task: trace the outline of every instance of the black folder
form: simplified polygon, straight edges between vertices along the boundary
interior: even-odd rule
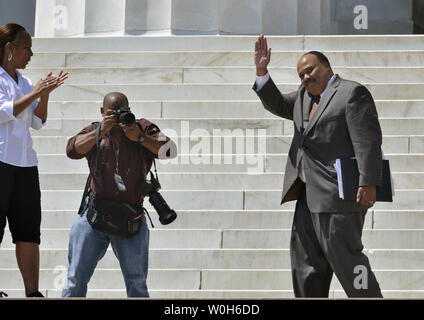
[[[344,200],[356,200],[357,192],[359,185],[359,172],[356,159],[340,159],[340,165],[341,179],[338,180],[342,182],[343,196]],[[391,175],[390,171],[389,160],[383,160],[382,169],[382,185],[376,187],[376,201],[393,202],[392,190],[392,186]]]

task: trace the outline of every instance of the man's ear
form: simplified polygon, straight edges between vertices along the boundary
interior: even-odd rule
[[[101,107],[101,114],[104,115],[104,109],[105,108]]]

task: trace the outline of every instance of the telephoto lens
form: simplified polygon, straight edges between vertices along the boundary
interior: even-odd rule
[[[162,196],[158,191],[161,187],[159,182],[150,171],[150,181],[144,180],[137,186],[136,190],[137,194],[144,198],[147,194],[149,197],[149,201],[152,205],[158,214],[160,223],[164,225],[170,224],[172,222],[177,218],[176,212],[170,208]]]
[[[177,216],[176,212],[169,207],[166,202],[162,196],[159,192],[152,192],[149,197],[149,201],[155,209],[157,212],[159,216],[159,220],[162,225],[166,225],[172,223],[177,217]]]

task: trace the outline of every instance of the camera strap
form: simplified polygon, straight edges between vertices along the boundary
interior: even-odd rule
[[[91,171],[87,178],[82,198],[78,212],[79,215],[82,215],[88,200],[87,198],[90,194],[91,191],[89,185],[91,175]],[[96,140],[97,152],[99,152],[99,141],[100,128],[101,126],[99,122],[93,122],[92,124],[94,127],[96,131]],[[101,173],[100,172],[99,157],[97,157],[96,176]]]
[[[97,162],[95,176],[98,177],[100,176],[100,172],[102,161],[103,154],[103,150],[104,149],[100,148],[100,134],[101,126],[98,122],[96,126],[95,124],[96,132],[95,131],[96,139],[97,157]],[[94,126],[94,123],[93,124]]]
[[[154,168],[156,179],[159,183],[159,181],[157,171],[155,160],[153,157],[153,159]]]

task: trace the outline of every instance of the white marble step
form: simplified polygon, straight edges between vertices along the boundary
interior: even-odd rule
[[[175,101],[163,100],[152,101],[134,100],[130,101],[130,106],[132,111],[137,117],[154,118],[216,118],[218,114],[225,118],[279,118],[265,110],[261,102],[257,100],[225,101],[226,100],[208,101],[201,100],[195,101]],[[100,108],[102,107],[102,101],[49,101],[49,118],[75,118],[75,114],[82,118],[101,118]],[[424,100],[375,100],[378,113],[380,118],[389,117],[420,117],[424,116]]]
[[[293,290],[206,290],[202,289],[194,290],[160,290],[151,289],[149,292],[151,299],[240,299],[294,299]],[[382,293],[385,298],[398,299],[424,299],[424,290],[382,290]],[[87,293],[87,298],[98,299],[112,299],[127,298],[125,289],[107,290],[89,289]],[[61,290],[49,289],[40,289],[44,296],[48,298],[55,299],[61,298]],[[25,298],[25,293],[23,289],[9,289],[7,292],[10,298]],[[347,297],[343,290],[332,289],[329,293],[329,298],[336,299]]]
[[[253,50],[257,36],[227,36],[223,35],[215,36],[164,36],[100,37],[77,37],[33,38],[33,48],[34,52],[65,51],[113,51],[118,49],[124,51],[157,51],[161,50],[174,51],[196,51],[203,50],[226,51],[242,51]],[[269,45],[274,50],[300,50],[304,51],[317,50],[382,50],[424,50],[424,39],[423,35],[354,35],[332,36],[277,36],[267,35]]]
[[[219,270],[171,269],[150,269],[147,281],[148,288],[155,289],[170,290],[174,289],[183,290],[196,290],[200,289],[205,290],[292,290],[291,270],[287,269],[265,270],[231,270],[223,269]],[[424,283],[423,276],[424,270],[379,270],[373,269],[381,288],[387,290],[421,290]],[[125,288],[120,269],[96,269],[89,283],[89,289],[105,290]],[[45,288],[59,290],[63,287],[66,269],[40,269],[40,287]],[[1,274],[3,286],[2,290],[15,289],[21,286],[21,275],[16,269],[2,269]],[[334,277],[330,288],[341,290],[341,286],[336,277]]]
[[[423,67],[400,67],[396,68],[386,67],[350,67],[348,68],[338,67],[333,68],[334,73],[338,74],[341,78],[356,81],[362,83],[418,83],[423,81]],[[182,79],[183,83],[251,83],[252,79],[256,73],[254,67],[248,68],[244,68],[230,67],[226,68],[210,67],[202,68],[183,68]],[[269,68],[269,73],[274,82],[283,83],[293,83],[300,82],[296,68]]]
[[[172,160],[157,160],[156,163],[159,174],[165,173],[192,172],[190,173],[201,172],[226,172],[253,173],[260,169],[264,172],[274,172],[279,173],[283,172],[286,160],[286,155],[276,154],[259,155],[251,154],[244,154],[232,155],[216,153],[208,155],[199,155],[195,154],[178,156]],[[42,154],[38,156],[39,161],[38,165],[39,171],[43,173],[56,172],[69,173],[71,172],[88,174],[88,167],[86,159],[78,160],[73,160],[68,158],[63,154],[56,154],[50,155]],[[414,163],[414,167],[407,168],[412,171],[416,166],[420,166],[422,163],[415,163],[412,159],[405,161]],[[64,150],[65,145],[60,145],[60,149]],[[420,171],[422,167],[418,167],[416,171]]]
[[[159,191],[165,199],[170,207],[175,210],[211,209],[214,210],[244,210],[244,196],[243,191],[228,190],[224,191],[208,190],[210,191],[182,190],[175,191]],[[78,209],[81,201],[83,185],[79,190],[66,191],[46,190],[42,190],[41,202],[43,210],[61,210]],[[154,209],[147,200],[144,205],[149,211]],[[277,194],[274,202],[279,202]],[[259,209],[266,209],[265,207]]]
[[[158,229],[154,228],[150,230],[150,248],[190,248],[259,249],[284,249],[289,248],[291,231],[290,229],[245,229],[239,230],[227,229],[223,230],[209,229]],[[422,244],[424,240],[424,230],[395,230],[371,230],[363,229],[362,241],[366,249],[422,249]],[[41,240],[43,248],[68,248],[69,229],[46,229],[41,231]],[[5,233],[3,247],[8,248],[14,247],[10,237],[10,233]]]
[[[77,116],[81,118],[101,120],[101,108],[103,105],[103,99],[96,101],[56,101],[50,100],[48,106],[48,118],[74,118]],[[130,104],[131,111],[139,118],[163,118],[162,106],[166,103],[159,100],[154,101],[140,100],[136,101],[132,100]]]
[[[193,135],[197,136],[212,135],[222,136],[223,135],[261,135],[280,135],[284,133],[283,126],[287,125],[287,131],[293,128],[290,126],[292,122],[288,120],[272,119],[223,119],[216,118],[212,119],[158,119],[150,118],[149,120],[154,123],[166,134],[172,136],[184,136]],[[85,127],[92,123],[90,122],[102,120],[97,118],[91,119],[92,120],[75,118],[77,119],[49,119],[44,127],[40,130],[35,130],[31,129],[32,136],[50,136],[52,135],[71,136],[76,134]],[[402,126],[402,122],[407,122],[411,125],[416,123],[424,122],[424,118],[416,118],[412,119],[404,118],[391,124],[395,120],[387,119],[381,119],[382,124],[386,122],[396,127],[384,134],[390,134],[390,131],[401,131],[398,127]],[[266,129],[266,131],[259,131],[259,129]],[[413,132],[413,129],[408,130]]]
[[[420,149],[424,148],[424,136],[410,136],[410,141],[409,148],[410,152],[421,152],[417,150],[422,150]]]
[[[264,172],[264,161],[257,161],[257,163],[251,165],[248,172],[210,172],[162,172],[159,177],[162,186],[168,190],[179,190],[183,188],[187,190],[236,190],[255,189],[260,190],[277,189],[281,187],[284,179],[284,173],[270,172]],[[71,172],[67,173],[55,172],[40,173],[40,187],[44,190],[77,190],[84,187],[87,177],[87,173],[79,173]],[[424,189],[424,172],[406,172],[398,173],[392,171],[392,176],[397,189]]]
[[[69,75],[66,84],[127,84],[150,83],[251,83],[255,75],[255,67],[249,67],[170,67],[140,68],[88,67],[81,68],[65,68]],[[413,83],[422,82],[423,67],[409,67],[337,67],[333,68],[334,73],[338,73],[341,78],[352,80],[359,82],[374,83]],[[272,68],[268,69],[274,82],[283,83],[300,83],[296,67]],[[51,69],[43,68],[29,68],[23,71],[23,74],[29,77],[34,83],[39,79],[45,77],[50,70],[55,74],[60,73],[60,68]]]
[[[184,66],[191,67],[218,66],[241,67],[254,67],[254,54],[252,50],[240,52],[234,51],[198,51],[194,52],[186,51],[160,51],[150,52],[146,51],[132,52],[121,52],[117,51],[105,52],[71,52],[67,50],[61,53],[43,52],[36,52],[29,63],[28,68],[94,68],[101,67],[124,68],[163,67],[180,67]],[[417,67],[424,66],[423,50],[375,51],[355,51],[335,51],[329,50],[324,52],[333,67],[409,67]],[[296,67],[298,61],[305,51],[278,51],[274,49],[272,53],[272,61],[270,67]]]
[[[279,118],[266,110],[258,99],[254,100],[230,101],[205,101],[201,100],[195,101],[172,101],[162,100],[152,101],[134,100],[130,101],[130,106],[132,111],[137,117],[152,118],[215,118],[219,116],[223,118]],[[96,118],[101,119],[101,113],[102,101],[49,101],[49,107],[48,112],[49,118],[73,118],[77,115],[81,118],[91,119]],[[424,100],[375,100],[376,106],[380,118],[391,117],[424,117]]]
[[[200,284],[200,270],[186,269],[188,270],[164,269],[150,269],[147,280],[148,286],[154,289],[162,288],[167,289],[198,289]],[[89,288],[102,289],[106,290],[111,289],[121,289],[125,288],[123,277],[120,268],[116,269],[96,269],[89,283]],[[59,290],[63,288],[64,282],[66,278],[66,271],[65,266],[57,266],[53,269],[40,269],[40,275],[39,286],[42,288],[47,288]],[[15,269],[0,269],[0,280],[2,284],[2,290],[6,292],[10,288],[11,289],[22,287],[22,280],[19,271]]]
[[[66,82],[68,84],[115,84],[148,83],[183,83],[183,77],[184,73],[182,68],[163,67],[155,68],[112,68],[66,68],[66,71],[70,73]],[[29,68],[21,72],[31,79],[34,83],[39,79],[45,77],[50,70],[56,76],[61,70],[61,68]]]
[[[154,228],[150,230],[150,239],[149,244],[150,248],[221,248],[222,234],[221,230],[209,229],[192,229],[188,230],[172,229],[158,229]],[[41,232],[41,241],[43,244],[43,248],[48,248],[52,249],[57,248],[68,248],[69,233],[69,229],[46,229]],[[15,246],[12,243],[10,233],[5,233],[2,248],[10,248]]]
[[[290,210],[294,208],[296,202],[292,201],[280,206],[281,194],[280,188],[269,190],[187,190],[183,189],[177,190],[161,190],[160,192],[167,202],[170,207],[178,212],[180,210],[269,210]],[[65,191],[49,190],[42,190],[41,202],[43,210],[77,210],[80,205],[82,194],[83,184],[79,190],[69,190]],[[374,205],[374,209],[379,210],[421,210],[424,206],[424,189],[413,189],[405,190],[395,189],[394,202],[378,202]],[[154,209],[146,199],[145,206],[149,211]]]
[[[261,136],[270,135],[283,135],[288,136],[293,135],[294,129],[293,121],[289,120],[264,118],[266,119],[221,119],[217,118],[207,119],[152,119],[148,119],[157,125],[166,135],[175,136],[218,136],[226,135],[230,137],[233,136],[250,136],[257,135]],[[40,130],[30,130],[32,136],[72,136],[76,134],[85,127],[89,125],[94,121],[99,121],[99,119],[49,119],[44,127]],[[424,118],[416,117],[418,118],[383,118],[379,119],[380,124],[383,135],[423,135]],[[203,150],[203,152],[208,153],[211,151]]]
[[[64,84],[58,89],[52,92],[51,96],[52,100],[72,101],[89,100],[102,100],[107,93],[115,91],[123,92],[131,100],[235,100],[259,100],[256,94],[252,89],[253,79],[251,84],[143,84],[120,84],[116,85],[106,84],[80,84],[72,85]],[[401,100],[424,99],[424,94],[421,83],[408,83],[372,84],[364,83],[371,93],[374,99],[397,100]],[[290,84],[278,84],[279,89],[284,93],[295,91],[299,86],[298,82]]]
[[[269,248],[287,248],[290,242],[291,229],[284,230],[224,230],[222,244],[224,248]],[[362,242],[365,248],[370,249],[383,249],[387,248],[394,249],[421,249],[424,238],[424,230],[370,230],[364,229],[362,235]]]
[[[214,249],[210,248],[202,249],[192,249],[188,248],[178,249],[173,249],[165,248],[163,249],[151,248],[149,252],[149,269],[155,269],[159,268],[172,269],[257,269],[269,270],[282,268],[286,269],[290,269],[290,253],[288,248],[284,249]],[[367,255],[373,268],[377,269],[398,270],[406,269],[411,270],[423,269],[424,253],[423,249],[369,249],[365,248],[363,252]],[[68,265],[67,254],[67,249],[47,249],[41,246],[40,251],[40,267],[43,269],[48,268],[53,269],[61,267],[65,269]],[[100,269],[119,269],[119,263],[110,246],[105,255],[99,262],[97,267]],[[1,268],[17,268],[16,259],[14,253],[14,248],[2,248],[0,252],[2,256]]]
[[[212,210],[205,209],[201,210],[179,210],[177,219],[171,224],[165,226],[160,224],[157,213],[152,209],[150,213],[155,229],[223,229],[290,229],[292,225],[294,210]],[[364,226],[365,229],[424,229],[424,210],[375,210],[372,208],[367,211]],[[78,216],[76,210],[43,210],[41,227],[44,229],[55,228],[70,228]]]
[[[424,299],[424,290],[386,290],[382,289],[382,294],[384,298],[395,299]],[[332,298],[337,299],[343,298],[342,299],[348,298],[344,291],[336,289],[331,291],[332,297]]]
[[[208,156],[204,155],[200,156],[196,154],[179,156],[171,161],[167,160],[160,160],[156,161],[159,174],[170,172],[170,173],[187,172],[216,172],[249,173],[249,169],[257,168],[261,160],[257,163],[253,162],[255,155],[251,154],[227,155],[221,155],[217,153]],[[69,159],[65,154],[38,154],[39,163],[38,166],[40,173],[58,172],[67,173],[71,172],[88,174],[88,168],[87,161],[83,160],[75,160]],[[424,172],[424,154],[389,154],[385,153],[386,158],[389,159],[392,172]],[[283,173],[287,158],[287,154],[273,154],[272,150],[267,149],[267,154],[263,156],[264,168],[264,172]],[[200,163],[194,162],[200,159],[205,161],[209,159],[209,163]],[[60,145],[62,153],[65,145]],[[214,164],[213,160],[217,158],[217,162]],[[262,156],[256,155],[258,159]],[[236,163],[239,158],[240,163]],[[383,149],[387,150],[383,145]],[[243,158],[243,163],[240,162]]]
[[[293,209],[295,202],[291,201],[280,206],[281,192],[280,190],[246,190],[244,193],[244,203],[243,208],[249,210],[274,209]],[[423,195],[424,190],[417,189],[415,190],[395,190],[395,195],[392,203],[388,202],[377,202],[373,208],[377,210],[421,210],[424,206],[424,201],[420,199]],[[170,200],[173,195],[170,191],[169,193]]]
[[[202,289],[230,289],[234,290],[239,289],[251,290],[260,289],[275,290],[288,289],[292,289],[291,270],[286,270],[264,271],[260,270],[256,271],[234,270],[206,270],[202,272]],[[424,270],[374,270],[376,277],[379,282],[382,289],[391,290],[421,290],[423,285],[423,276]],[[332,283],[331,288],[340,290],[341,286],[334,276]]]
[[[293,210],[257,210],[253,211],[237,210],[179,210],[177,213],[177,218],[172,224],[166,225],[161,225],[158,218],[156,211],[152,209],[149,213],[155,228],[154,229],[232,229],[250,229],[254,228],[263,229],[273,229],[290,228],[293,220]],[[41,227],[44,229],[53,228],[70,228],[78,216],[76,210],[43,210]],[[366,223],[367,228],[372,228],[372,213],[366,215]],[[415,221],[421,216],[417,214]]]
[[[180,159],[173,161],[175,162],[158,160],[158,164],[163,162],[162,170],[169,171],[174,171],[175,164],[190,164],[190,155],[196,156],[199,152],[198,147],[200,142],[209,145],[209,154],[214,155],[234,155],[230,164],[235,164],[235,155],[252,153],[259,154],[258,150],[266,154],[267,162],[269,157],[284,156],[288,153],[293,137],[289,135],[285,136],[279,135],[267,135],[266,137],[258,136],[259,131],[255,130],[253,135],[249,135],[250,131],[242,130],[232,131],[230,136],[218,135],[195,135],[177,135],[170,131],[168,136],[177,144]],[[424,150],[417,141],[424,138],[424,136],[412,136],[401,135],[397,136],[389,135],[383,135],[383,140],[382,147],[386,156],[394,158],[394,161],[404,161],[401,167],[395,165],[391,167],[397,171],[401,171],[408,168],[408,171],[419,171],[422,165],[416,157],[420,157]],[[71,159],[65,159],[65,150],[69,137],[61,136],[40,136],[32,136],[34,150],[37,151],[40,161],[40,166],[43,166],[42,160],[51,161],[52,164],[57,163],[64,170],[87,169],[85,164],[76,164]],[[203,169],[196,167],[195,168],[177,169],[179,171],[208,171],[210,166],[206,165]],[[236,171],[238,166],[234,166],[234,170],[229,170],[231,167],[221,163],[219,171]],[[284,159],[275,159],[280,163],[286,163]],[[63,168],[61,161],[66,161],[67,167]],[[54,167],[47,166],[48,170],[57,171]],[[410,164],[406,167],[404,167],[405,162]],[[260,142],[262,148],[257,148]],[[168,170],[166,164],[170,166],[170,170]],[[90,124],[88,120],[85,124]],[[250,149],[252,145],[255,149]],[[242,135],[236,135],[242,133]]]
[[[424,118],[385,118],[379,119],[380,124],[383,135],[420,135],[424,132],[422,128],[424,128]],[[294,133],[293,125],[294,127],[293,121],[284,120],[284,128],[283,135],[290,135]]]
[[[424,229],[424,212],[420,210],[406,210],[402,211],[392,210],[374,210],[372,218],[372,228],[377,229],[397,229],[395,228],[404,229]]]
[[[161,50],[172,51],[225,50],[232,50],[236,51],[243,50],[253,50],[254,44],[257,37],[249,36],[227,36],[223,35],[217,36],[150,36],[130,36],[122,37],[118,36],[110,37],[87,37],[63,38],[57,37],[53,38],[33,38],[33,50],[46,52],[81,51],[113,51],[118,49],[122,51],[157,51]],[[275,45],[281,50],[303,50],[304,46],[304,40],[303,36],[275,37],[270,36],[275,40]],[[401,41],[412,46],[413,41],[404,40],[401,38],[392,38]],[[398,48],[393,41],[393,49]],[[369,43],[374,44],[375,40]]]
[[[150,298],[155,299],[237,299],[241,298],[246,299],[256,299],[269,298],[273,299],[288,298],[294,298],[293,291],[291,290],[204,290],[200,289],[190,290],[171,290],[149,289]],[[127,298],[126,291],[125,289],[88,289],[86,298],[91,299],[114,299]],[[39,289],[47,299],[60,299],[62,290],[50,289]],[[8,289],[7,293],[11,299],[20,299],[25,298],[25,293],[23,289]],[[408,297],[416,295],[419,296],[420,293],[415,291],[396,291],[397,295]],[[334,290],[331,290],[330,297],[334,296]],[[78,300],[78,298],[73,298],[74,300]]]
[[[257,98],[253,100],[233,101],[162,101],[161,113],[163,118],[203,118],[215,118],[219,114],[223,118],[255,118],[276,117],[265,109],[260,101]],[[375,100],[378,113],[380,118],[385,117],[419,117],[424,116],[424,100]],[[62,106],[57,106],[53,105],[53,108],[49,108],[50,112],[61,111],[63,116],[66,116],[66,113],[62,111]],[[145,107],[141,113],[148,111]],[[93,116],[98,116],[97,111]],[[78,101],[73,107],[77,107]],[[131,109],[133,105],[130,101]],[[134,106],[138,106],[135,102]]]

